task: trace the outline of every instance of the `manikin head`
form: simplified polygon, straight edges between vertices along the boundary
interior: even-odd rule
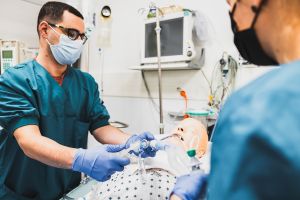
[[[168,137],[168,142],[170,142],[175,145],[178,146],[182,147],[185,152],[192,149],[196,149],[197,157],[202,157],[205,153],[207,148],[208,142],[208,135],[206,129],[203,124],[199,121],[195,119],[191,118],[187,118],[187,119],[182,120],[174,129],[171,133],[172,137]]]

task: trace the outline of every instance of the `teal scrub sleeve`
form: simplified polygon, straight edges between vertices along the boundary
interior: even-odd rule
[[[223,181],[212,181],[214,185],[210,190],[210,199],[230,199],[237,200],[241,199],[245,200],[260,199],[299,199],[300,191],[296,195],[295,192],[300,190],[296,188],[299,187],[298,181],[300,178],[298,173],[299,169],[295,166],[284,153],[284,151],[278,146],[273,145],[269,137],[263,134],[258,129],[257,133],[250,134],[250,137],[242,141],[239,144],[235,143],[236,147],[240,151],[230,152],[226,149],[219,153],[226,157],[234,153],[235,159],[231,160],[232,162],[224,159],[222,163],[226,163],[226,166],[218,166],[214,167],[214,177],[222,177]]]
[[[24,126],[29,125],[38,125],[39,113],[29,100],[29,96],[27,96],[31,91],[30,87],[26,81],[22,82],[20,78],[14,76],[14,73],[8,72],[0,76],[0,124],[6,132],[11,135],[17,129]]]
[[[242,107],[239,101],[231,101],[230,104],[225,105],[224,109],[220,116],[213,141],[211,163],[211,173],[209,179],[209,196],[211,200],[220,199],[244,200],[261,199],[270,199],[274,200],[289,199],[299,199],[300,195],[299,184],[300,176],[299,169],[300,163],[297,154],[299,147],[297,145],[298,137],[292,134],[300,131],[294,131],[291,124],[290,130],[280,128],[280,124],[283,120],[278,113],[275,106],[267,112],[262,112],[261,106],[264,107],[274,98],[281,103],[280,94],[277,96],[258,98],[260,101],[250,102],[240,101],[246,106]],[[288,119],[292,124],[297,121],[295,116],[294,119]],[[239,96],[233,96],[238,100]],[[236,111],[232,111],[236,108],[240,108]],[[286,105],[291,105],[288,101]],[[295,138],[293,143],[293,137]]]
[[[90,127],[89,129],[91,133],[98,128],[108,125],[109,125],[109,122],[110,116],[105,106],[103,101],[100,99],[100,95],[97,83],[95,82],[94,86],[95,85],[93,93],[93,101],[91,109],[89,116],[90,122]]]

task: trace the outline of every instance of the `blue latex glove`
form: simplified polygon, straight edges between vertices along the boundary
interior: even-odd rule
[[[92,149],[78,149],[76,152],[73,162],[72,166],[72,170],[75,171],[82,172],[95,179],[99,181],[106,181],[110,179],[111,175],[115,173],[117,171],[122,171],[124,170],[124,166],[128,165],[131,161],[127,158],[118,157],[107,151],[112,149],[114,145],[107,145],[111,147],[103,146]]]
[[[206,192],[207,180],[207,175],[203,174],[203,172],[198,171],[196,172],[192,172],[191,174],[182,176],[178,178],[171,194],[172,195],[174,194],[179,197],[183,200],[198,200],[202,198],[204,198]]]
[[[121,144],[119,145],[105,145],[106,149],[106,151],[113,153],[119,152],[125,149],[126,149],[126,144]]]
[[[145,132],[139,135],[134,135],[129,138],[125,144],[126,148],[129,148],[131,144],[139,140],[141,141],[145,139],[145,140],[150,141],[155,139],[153,135],[149,132]],[[147,148],[142,150],[144,151],[141,152],[141,157],[143,158],[150,157],[154,157],[156,154],[156,150],[155,150],[150,147]],[[138,155],[138,153],[133,151],[128,153],[134,153],[132,154]]]

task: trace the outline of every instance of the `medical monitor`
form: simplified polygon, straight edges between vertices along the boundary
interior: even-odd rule
[[[180,62],[189,61],[193,59],[195,55],[194,45],[192,40],[193,22],[192,12],[184,11],[186,12],[175,13],[177,14],[171,14],[161,17],[160,21],[161,33],[161,60],[163,63],[174,62]],[[156,26],[156,18],[149,18],[151,19],[146,19],[144,25],[142,33],[142,37],[141,64],[152,64],[157,62],[157,35],[155,30]]]

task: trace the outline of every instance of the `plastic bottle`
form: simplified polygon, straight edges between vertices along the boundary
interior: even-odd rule
[[[187,153],[190,159],[189,166],[190,166],[190,170],[193,171],[201,170],[200,165],[200,161],[197,159],[196,154],[196,150],[194,149],[190,149],[192,150],[187,151]]]

